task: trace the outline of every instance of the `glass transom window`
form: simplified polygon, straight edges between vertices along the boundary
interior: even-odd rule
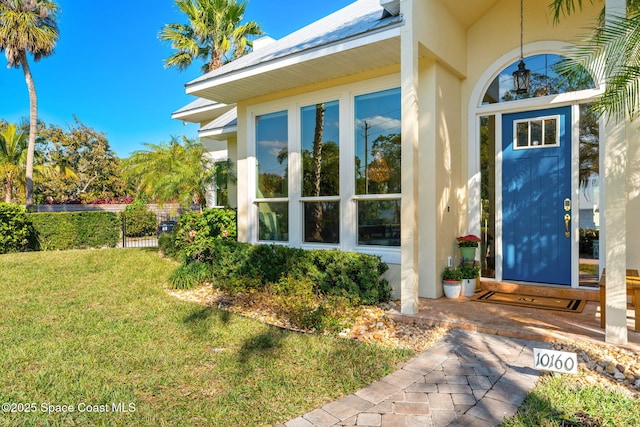
[[[562,56],[554,54],[539,54],[524,58],[527,68],[531,70],[530,85],[529,92],[522,94],[517,94],[514,87],[512,74],[517,68],[519,60],[514,62],[503,70],[492,82],[483,97],[482,104],[490,104],[506,102],[522,99],[539,97],[593,88],[595,84],[589,73],[585,69],[575,75],[568,76],[563,74],[561,68],[566,59]]]

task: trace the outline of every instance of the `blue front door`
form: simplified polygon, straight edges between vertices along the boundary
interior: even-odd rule
[[[571,280],[571,129],[571,107],[555,108],[503,115],[502,208],[502,262],[503,279],[508,280],[571,285]]]

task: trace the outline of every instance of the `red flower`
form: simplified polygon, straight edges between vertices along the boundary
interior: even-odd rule
[[[479,242],[481,242],[481,238],[475,235],[469,234],[470,235],[460,236],[456,238],[458,242],[459,247],[477,247]]]

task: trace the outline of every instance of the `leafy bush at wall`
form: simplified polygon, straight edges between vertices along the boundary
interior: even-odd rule
[[[198,246],[206,242],[211,239],[226,239],[237,240],[237,214],[235,210],[224,208],[208,208],[201,211],[189,211],[181,215],[178,221],[177,241],[178,247],[185,247],[193,245]]]
[[[178,220],[177,224],[172,233],[165,233],[160,236],[158,243],[160,249],[165,255],[175,259],[196,260],[201,258],[205,260],[208,256],[209,250],[214,240],[233,240],[237,239],[236,210],[224,208],[211,208],[200,211],[189,211],[182,214]]]
[[[36,249],[47,250],[56,250],[86,248],[115,247],[119,237],[120,224],[116,213],[108,212],[74,212],[46,213],[29,213],[28,217],[34,228],[38,245]]]
[[[358,303],[373,304],[390,299],[390,289],[387,281],[381,277],[389,267],[377,257],[364,254],[331,250],[306,250],[279,245],[253,245],[225,239],[209,240],[206,244],[189,246],[182,254],[183,265],[196,262],[211,264],[215,286],[229,291],[264,290],[269,284],[278,283],[284,277],[300,280],[309,279],[314,285],[314,292],[327,296],[343,297]]]
[[[16,204],[4,203],[0,203],[0,253],[24,251],[28,249],[30,245],[30,240],[32,237],[32,229],[25,208]]]

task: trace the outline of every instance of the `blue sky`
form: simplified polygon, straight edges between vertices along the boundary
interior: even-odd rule
[[[198,76],[202,64],[198,62],[184,72],[164,68],[163,60],[173,52],[168,45],[160,42],[156,36],[166,23],[187,22],[172,0],[148,0],[99,2],[78,0],[58,0],[61,10],[59,17],[60,37],[54,55],[36,63],[30,62],[39,98],[39,118],[47,123],[65,127],[74,122],[74,114],[86,125],[106,134],[112,149],[121,157],[125,157],[135,150],[144,149],[144,143],[159,143],[168,141],[171,135],[197,137],[197,126],[170,119],[171,113],[195,99],[184,92],[184,84]],[[249,0],[245,16],[245,20],[255,20],[261,25],[265,34],[278,39],[356,0]],[[28,94],[22,69],[6,69],[6,59],[2,53],[0,60],[0,118],[16,123],[28,116]]]

